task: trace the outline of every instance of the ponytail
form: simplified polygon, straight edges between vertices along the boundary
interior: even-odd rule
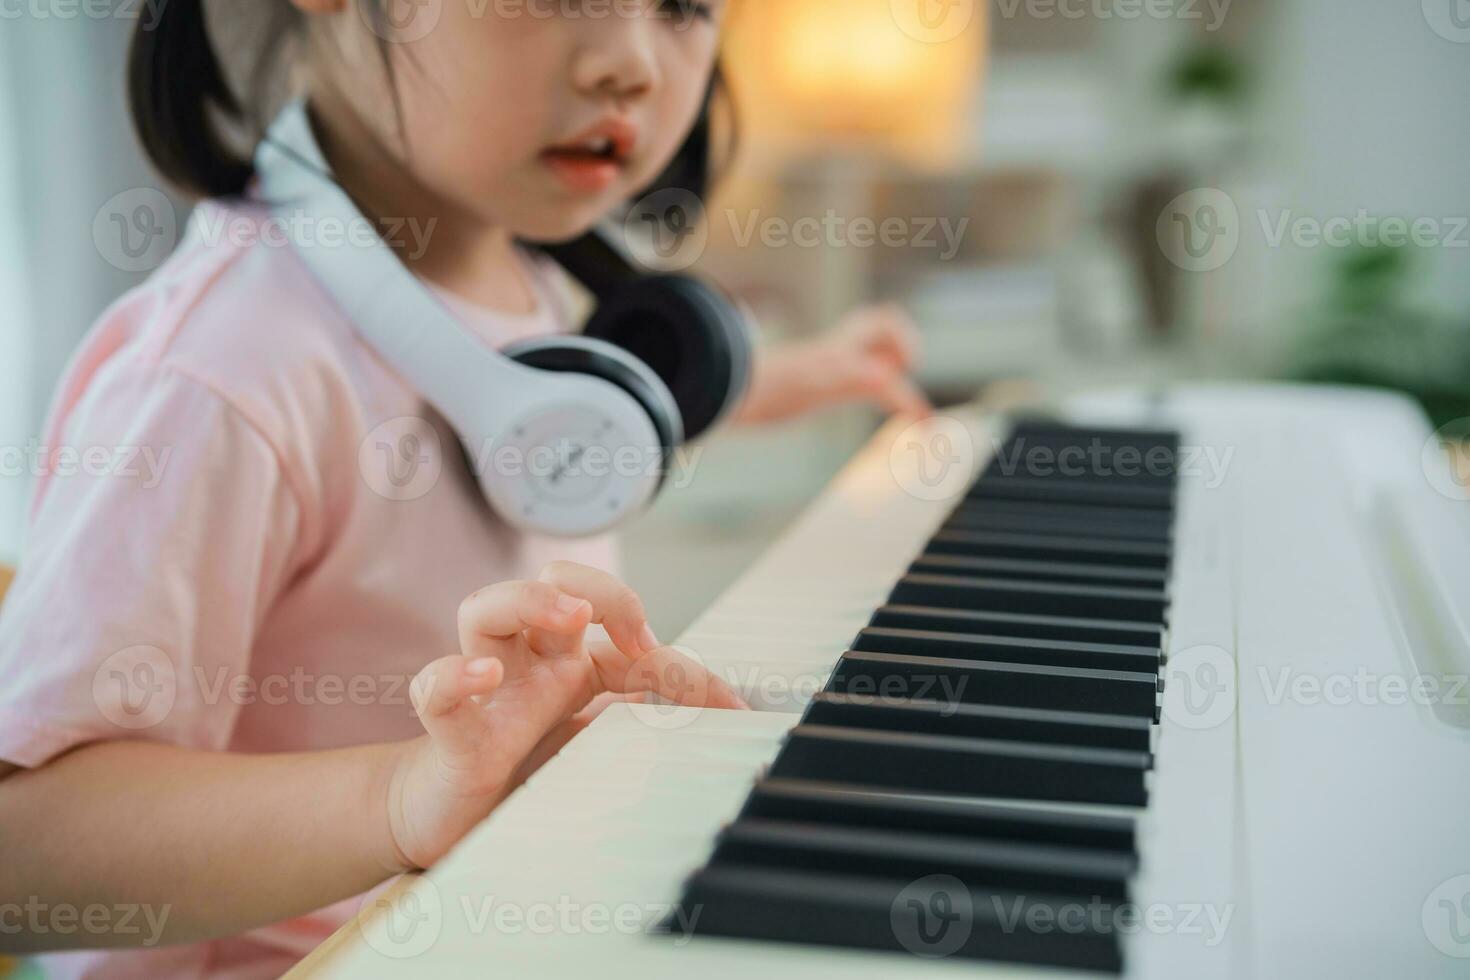
[[[160,6],[155,21],[140,17],[132,42],[128,65],[128,99],[133,122],[145,152],[166,179],[191,194],[208,197],[240,196],[254,172],[250,161],[233,151],[219,128],[220,120],[241,121],[241,105],[229,86],[208,34],[203,0],[170,0]]]

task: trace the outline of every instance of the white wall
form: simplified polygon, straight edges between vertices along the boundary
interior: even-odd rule
[[[1294,0],[1270,5],[1266,14],[1268,49],[1260,99],[1267,108],[1265,155],[1282,176],[1281,200],[1312,217],[1354,216],[1361,207],[1381,216],[1448,218],[1470,216],[1470,113],[1465,102],[1470,89],[1470,30],[1464,43],[1450,41],[1431,29],[1424,7],[1468,6],[1461,0]],[[1470,320],[1470,248],[1436,248],[1423,253],[1427,271],[1419,301]],[[1271,284],[1275,308],[1289,310],[1321,283],[1320,271],[1333,255],[1328,249],[1288,250],[1275,265]]]
[[[20,211],[19,146],[14,139],[0,139],[0,215],[12,216],[0,222],[0,447],[18,447],[24,443],[30,422],[30,334],[26,313],[32,304],[22,226],[16,217]],[[0,561],[14,562],[25,499],[26,481],[0,474]],[[12,133],[15,125],[11,99],[0,97],[0,134]],[[4,34],[0,34],[0,56],[9,57]]]
[[[0,257],[0,446],[18,447],[38,433],[55,381],[79,339],[109,302],[142,277],[110,265],[94,243],[92,229],[99,208],[120,191],[151,184],[125,113],[123,78],[127,44],[136,22],[132,19],[38,18],[28,16],[0,21]],[[20,523],[31,480],[0,475],[0,560],[13,560],[20,543]],[[104,6],[124,10],[147,5],[113,4]],[[59,11],[87,6],[52,5]]]

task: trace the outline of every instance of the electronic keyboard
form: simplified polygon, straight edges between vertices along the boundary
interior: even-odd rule
[[[361,939],[329,976],[686,977],[1138,977],[1465,976],[1470,967],[1470,634],[1470,495],[1415,406],[1391,395],[1286,387],[1206,387],[1077,397],[1046,417],[1007,418],[970,410],[883,429],[800,518],[678,641],[758,709],[734,713],[663,705],[617,705],[602,715],[414,886],[360,919]]]

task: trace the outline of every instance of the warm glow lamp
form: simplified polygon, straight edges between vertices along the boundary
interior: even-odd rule
[[[727,52],[734,89],[753,138],[797,148],[844,143],[867,147],[877,144],[915,162],[944,163],[959,145],[960,121],[977,96],[987,30],[985,0],[734,0],[728,21]]]

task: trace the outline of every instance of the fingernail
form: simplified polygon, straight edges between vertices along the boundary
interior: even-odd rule
[[[651,651],[660,646],[659,642],[650,625],[645,624],[640,632],[639,641],[644,651]]]
[[[489,657],[485,657],[472,660],[465,668],[467,674],[475,676],[481,676],[490,672],[495,662],[495,658]]]
[[[581,611],[586,602],[586,600],[564,593],[557,597],[556,604],[558,610],[568,615],[574,615]]]

